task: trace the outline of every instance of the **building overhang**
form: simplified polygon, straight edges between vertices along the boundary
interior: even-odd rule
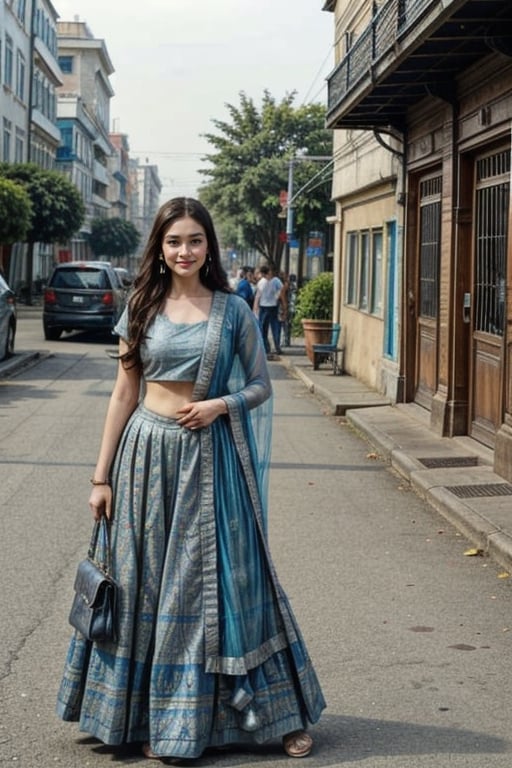
[[[456,78],[469,67],[494,52],[512,58],[512,2],[508,0],[445,0],[441,3],[436,0],[386,0],[377,11],[369,25],[358,38],[328,79],[327,128],[350,128],[368,130],[405,130],[408,109],[430,94],[454,104],[456,97]]]

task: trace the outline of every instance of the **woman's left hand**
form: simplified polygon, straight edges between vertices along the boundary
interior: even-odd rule
[[[215,399],[193,402],[189,403],[178,410],[178,423],[188,429],[194,430],[203,428],[209,426],[219,416],[227,413],[227,406],[222,398],[213,398]]]

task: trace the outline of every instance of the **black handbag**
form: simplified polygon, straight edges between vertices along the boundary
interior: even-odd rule
[[[111,565],[110,540],[107,517],[103,516],[95,522],[88,553],[88,557],[79,563],[74,584],[75,594],[69,616],[69,623],[87,639],[92,641],[115,640],[117,633],[117,596],[118,587],[110,575]],[[98,552],[102,553],[102,559],[98,560]]]

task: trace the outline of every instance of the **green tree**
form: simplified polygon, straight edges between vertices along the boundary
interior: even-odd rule
[[[306,156],[328,156],[332,154],[332,133],[324,128],[325,108],[317,103],[294,108],[295,93],[287,94],[279,103],[265,90],[260,110],[244,92],[240,92],[240,106],[226,105],[231,120],[212,120],[217,132],[204,135],[215,151],[204,158],[211,166],[200,171],[210,179],[200,190],[200,197],[216,217],[221,233],[237,232],[240,243],[256,250],[279,268],[282,249],[280,235],[285,228],[283,219],[278,216],[281,211],[278,195],[288,184],[289,159],[301,156],[301,162],[293,165],[296,171],[294,189],[299,190],[319,169],[315,161],[305,161]],[[294,203],[297,236],[302,237],[308,229],[325,230],[325,218],[330,211],[330,173],[329,180],[325,180],[307,194],[299,195]]]
[[[1,163],[0,168],[0,176],[11,180],[23,186],[29,196],[32,208],[29,228],[24,238],[28,245],[26,269],[27,303],[31,304],[32,296],[33,253],[35,243],[64,243],[78,231],[84,219],[85,210],[82,198],[76,187],[60,172],[42,169],[33,163],[15,164]]]
[[[117,217],[106,219],[94,219],[91,223],[91,231],[88,239],[91,249],[96,256],[107,256],[115,258],[120,258],[132,254],[136,250],[140,240],[140,233],[132,223]]]
[[[11,244],[18,241],[23,241],[29,228],[32,211],[30,197],[22,185],[8,179],[0,177],[0,244]]]

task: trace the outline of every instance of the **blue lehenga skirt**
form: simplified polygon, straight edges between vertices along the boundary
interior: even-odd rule
[[[133,415],[123,435],[113,469],[114,514],[111,531],[113,575],[120,587],[119,633],[117,642],[89,643],[78,632],[72,636],[58,697],[57,713],[63,720],[78,721],[81,729],[110,745],[148,741],[156,755],[188,758],[199,757],[207,747],[238,743],[262,743],[316,722],[325,704],[316,676],[286,600],[269,565],[266,543],[251,508],[251,499],[227,420],[219,419],[207,430],[189,431],[141,406]]]

